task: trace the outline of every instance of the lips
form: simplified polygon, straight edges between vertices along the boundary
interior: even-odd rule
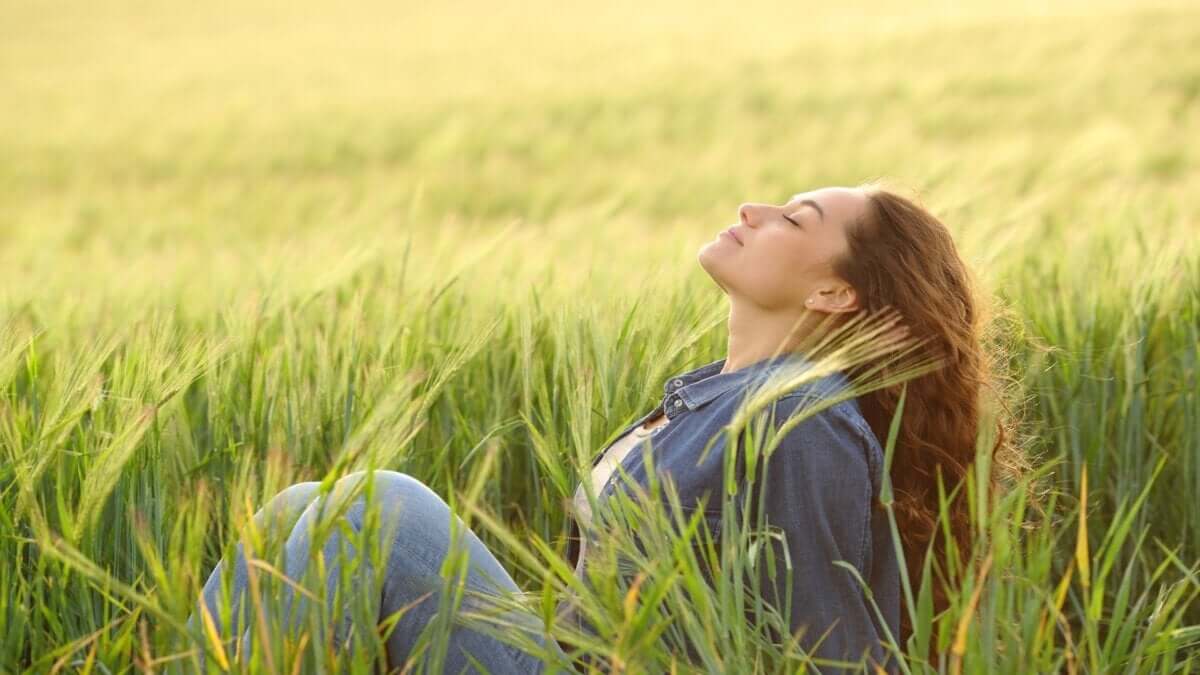
[[[741,245],[744,245],[742,241],[735,231],[731,227],[723,231],[728,234],[736,241]]]

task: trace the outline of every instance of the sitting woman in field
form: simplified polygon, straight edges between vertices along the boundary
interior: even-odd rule
[[[610,496],[621,472],[642,484],[649,478],[641,447],[652,440],[653,474],[669,477],[684,506],[700,508],[710,523],[719,516],[725,478],[723,444],[704,455],[705,447],[730,424],[749,393],[785,367],[806,363],[821,339],[858,319],[890,308],[903,323],[878,333],[880,349],[870,357],[776,397],[773,419],[777,426],[817,398],[845,393],[852,381],[875,382],[874,388],[823,407],[788,430],[766,462],[755,487],[768,522],[784,534],[777,559],[790,561],[790,569],[763,580],[763,600],[785,609],[789,629],[812,657],[898,672],[897,643],[902,651],[912,629],[903,599],[902,567],[916,590],[927,550],[947,578],[954,570],[948,559],[969,556],[971,532],[963,480],[970,473],[983,420],[980,397],[992,378],[990,360],[980,344],[980,323],[969,275],[944,224],[915,202],[872,183],[855,188],[829,187],[797,194],[782,204],[746,203],[738,209],[739,221],[700,248],[697,260],[730,300],[726,357],[667,378],[658,405],[621,431],[596,457],[586,481],[599,502]],[[470,559],[466,587],[520,592],[509,573],[474,533],[464,527],[440,496],[414,476],[377,470],[369,492],[391,533],[377,563],[384,572],[374,620],[381,623],[390,667],[404,666],[420,634],[438,611],[441,566],[450,548],[454,518]],[[259,511],[254,522],[286,534],[284,574],[299,580],[312,552],[313,524],[326,501],[364,487],[366,472],[342,477],[328,497],[318,494],[318,483],[299,483],[284,490]],[[451,630],[445,672],[480,666],[493,673],[540,673],[545,662],[484,632],[455,625]],[[188,622],[197,634],[241,636],[242,652],[249,647],[254,614],[221,616],[222,562],[209,575],[198,609]],[[1009,419],[999,415],[994,442],[989,443],[994,476],[1020,469]],[[934,357],[929,368],[901,383],[883,356],[920,344]],[[339,586],[344,534],[335,531],[323,544],[330,599]],[[230,598],[235,609],[246,594],[249,570],[239,544]],[[581,483],[573,501],[579,529],[590,535],[592,502]],[[889,480],[902,550],[897,552],[881,497]],[[365,496],[349,504],[342,517],[353,533],[363,528]],[[892,455],[885,458],[884,446],[903,390],[904,403]],[[939,522],[939,479],[949,494],[948,541]],[[591,537],[583,536],[572,551],[577,575],[582,575]],[[934,612],[946,608],[949,579],[933,586]],[[568,661],[556,642],[531,632],[535,643]],[[558,619],[573,617],[576,607],[564,596]],[[283,586],[284,606],[291,608],[292,587]],[[792,602],[785,602],[782,588],[790,581]]]

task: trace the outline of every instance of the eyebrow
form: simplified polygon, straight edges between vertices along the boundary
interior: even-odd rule
[[[820,205],[814,201],[810,199],[804,199],[799,202],[798,206],[809,205],[813,207],[820,215],[821,220],[823,223],[825,216],[824,211]],[[800,195],[793,195],[793,199]]]

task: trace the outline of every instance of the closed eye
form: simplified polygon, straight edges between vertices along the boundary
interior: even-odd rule
[[[783,218],[784,218],[794,225],[803,229],[803,228],[797,221],[785,214],[781,214]]]

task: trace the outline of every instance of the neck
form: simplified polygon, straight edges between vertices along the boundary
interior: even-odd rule
[[[731,372],[782,353],[795,351],[808,331],[808,318],[794,312],[772,312],[744,303],[732,302],[728,322],[727,355],[721,373]]]

